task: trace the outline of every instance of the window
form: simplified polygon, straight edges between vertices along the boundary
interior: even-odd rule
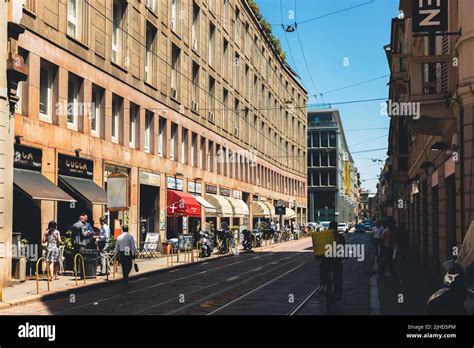
[[[214,156],[212,156],[214,148],[214,142],[210,141],[208,143],[208,153],[212,155],[211,156],[209,162],[209,170],[210,172],[214,172],[214,159],[213,161]]]
[[[80,83],[78,78],[74,76],[70,75],[68,79],[68,92],[67,125],[69,129],[78,130],[79,106],[79,99]]]
[[[234,77],[234,84],[236,85],[236,89],[240,90],[240,85],[239,81],[240,75],[240,55],[236,52],[235,51],[233,64],[235,68]]]
[[[157,8],[158,8],[157,4],[157,0],[146,0],[146,7],[151,11],[156,14],[157,12]]]
[[[229,2],[229,0],[223,0],[223,14],[224,26],[226,30],[230,30],[228,28],[230,21]]]
[[[167,120],[164,118],[160,117],[159,121],[159,125],[158,144],[158,154],[162,157],[165,149],[166,133],[166,124]]]
[[[155,52],[156,50],[155,45],[157,29],[154,26],[147,22],[146,29],[146,45],[145,50],[146,48],[145,61],[145,82],[151,84],[155,84],[155,69],[156,71],[155,62]]]
[[[182,132],[181,151],[181,163],[186,164],[187,164],[187,155],[188,137],[188,131],[186,128],[182,128]]]
[[[200,9],[196,3],[194,3],[193,6],[192,30],[192,48],[194,51],[198,51],[199,40],[200,34]]]
[[[192,74],[192,102],[194,102],[193,109],[194,111],[198,111],[199,93],[199,76],[200,68],[198,64],[193,61]]]
[[[67,15],[68,21],[67,34],[72,37],[78,40],[82,40],[83,24],[83,10],[84,0],[68,0],[67,5]]]
[[[178,125],[173,123],[171,125],[170,150],[170,159],[172,160],[176,160],[177,158],[177,145],[178,137],[177,135]]]
[[[208,52],[208,62],[210,66],[214,66],[214,60],[215,40],[215,31],[216,27],[210,21],[209,26],[209,33]]]
[[[144,143],[144,151],[148,153],[152,152],[151,151],[152,145],[153,123],[153,120],[154,116],[153,112],[147,110],[145,114],[145,122]]]
[[[196,133],[192,133],[191,142],[191,160],[190,162],[192,166],[196,167],[197,165],[197,157],[198,153],[197,152],[198,149],[197,144],[197,135]]]
[[[102,100],[104,93],[102,89],[97,87],[93,87],[92,92],[92,99],[91,122],[90,127],[91,125],[91,135],[100,137],[100,131],[102,116],[103,115],[102,110]]]
[[[209,104],[208,102],[209,116],[210,114],[209,120],[210,122],[215,123],[214,110],[215,112],[215,79],[210,76],[209,79]],[[212,112],[212,117],[211,115]]]
[[[332,132],[330,133],[329,134],[329,146],[332,147],[336,147],[336,133]]]
[[[248,98],[249,98],[250,92],[250,70],[248,65],[246,63],[245,68],[245,73],[244,90],[244,95]]]
[[[201,136],[200,151],[199,149],[200,154],[201,164],[201,169],[205,170],[206,168],[206,155],[205,150],[206,138],[202,137]]]
[[[235,99],[234,106],[234,126],[236,130],[236,132],[234,132],[234,136],[239,136],[238,131],[239,133],[240,123],[240,103],[238,99]]]
[[[113,5],[113,20],[112,43],[112,62],[118,64],[122,64],[122,59],[123,59],[122,55],[123,39],[122,33],[123,27],[124,9],[124,5],[118,0],[114,0]]]
[[[240,19],[240,10],[238,9],[236,9],[235,14],[235,27],[234,40],[240,47],[241,42],[240,41],[240,28],[241,24]]]
[[[223,94],[222,98],[223,102],[222,119],[222,128],[225,129],[229,130],[228,125],[228,92],[224,87],[223,90]]]
[[[178,16],[180,9],[180,0],[171,0],[171,21],[170,26],[171,24],[171,30],[175,32],[176,33],[178,33],[178,24],[179,26]]]
[[[179,68],[180,50],[177,46],[173,45],[172,46],[172,55],[171,76],[171,98],[178,100],[178,76]]]
[[[122,98],[121,98],[117,96],[113,96],[112,105],[112,117],[111,134],[112,142],[117,143],[119,142],[120,126],[120,116],[122,104]]]
[[[40,117],[44,120],[51,122],[52,120],[52,100],[53,78],[53,68],[49,65],[45,63],[41,63],[40,74],[40,106],[39,104]]]
[[[129,132],[129,146],[132,148],[136,148],[138,143],[137,140],[137,131],[139,131],[140,108],[139,106],[133,104],[132,103],[130,107]]]
[[[222,70],[222,75],[224,78],[228,78],[228,69],[229,59],[228,52],[229,42],[225,39],[223,39],[223,51]]]

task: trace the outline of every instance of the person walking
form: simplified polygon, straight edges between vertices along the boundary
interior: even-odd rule
[[[47,243],[46,249],[46,253],[45,257],[49,264],[50,270],[50,281],[59,279],[60,259],[60,252],[58,244],[62,244],[60,233],[57,229],[57,223],[54,221],[49,221],[47,230],[43,233],[42,244]]]
[[[123,281],[128,285],[129,274],[132,268],[133,261],[136,249],[135,242],[133,236],[129,233],[129,229],[126,225],[122,227],[122,232],[117,239],[114,252],[116,254],[120,264],[121,264],[123,276]]]
[[[385,228],[382,234],[381,241],[382,250],[381,255],[381,262],[379,266],[379,276],[382,277],[384,276],[386,267],[388,266],[393,277],[397,279],[397,274],[394,267],[393,260],[393,256],[395,247],[397,242],[397,238],[395,226],[395,222],[392,220],[387,220],[387,228]]]
[[[406,259],[408,253],[409,243],[409,233],[404,222],[400,222],[397,231],[397,258],[404,260]]]
[[[106,275],[109,273],[107,267],[107,255],[109,248],[110,229],[105,218],[101,217],[100,220],[101,227],[99,236],[97,241],[99,252],[99,260],[101,267],[99,275]]]
[[[382,234],[384,229],[380,220],[377,220],[375,225],[372,229],[372,239],[375,250],[376,261],[378,264],[380,260],[381,240]]]

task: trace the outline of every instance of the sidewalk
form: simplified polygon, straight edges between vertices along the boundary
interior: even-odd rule
[[[47,291],[47,283],[45,275],[40,275],[39,288],[39,294],[37,294],[36,284],[36,280],[29,280],[3,289],[3,301],[0,301],[0,310],[29,303],[56,298],[64,295],[65,291],[78,293],[88,291],[92,289],[110,285],[122,279],[121,267],[119,266],[114,279],[111,270],[108,281],[104,275],[93,279],[87,279],[85,285],[83,280],[78,279],[78,286],[75,285],[75,277],[73,273],[69,272],[65,275],[60,276],[60,279],[50,282],[50,291]],[[209,257],[202,259],[197,259],[197,252],[195,249],[194,254],[194,262],[184,262],[184,254],[180,254],[180,262],[176,263],[176,255],[173,256],[173,265],[168,265],[166,254],[156,258],[140,259],[135,259],[139,269],[138,274],[133,268],[130,274],[131,282],[136,277],[142,276],[146,273],[163,271],[194,264],[208,262],[211,260],[230,256],[230,254],[220,255],[215,253]],[[288,244],[297,241],[291,240],[289,242],[283,243],[264,245],[259,248],[254,248],[255,251],[261,251]],[[239,247],[239,253],[246,253],[241,244]]]
[[[378,264],[374,262],[374,272],[371,278],[371,283],[370,296],[371,300],[372,314],[393,315],[427,315],[425,305],[430,295],[435,291],[442,287],[442,283],[433,278],[427,269],[425,269],[413,255],[408,255],[405,260],[395,259],[395,269],[398,274],[398,280],[391,277],[378,277],[376,272]]]

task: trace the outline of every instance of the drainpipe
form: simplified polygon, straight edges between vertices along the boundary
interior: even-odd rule
[[[461,102],[460,104],[459,127],[459,141],[460,163],[460,198],[461,202],[460,203],[461,219],[460,223],[461,231],[461,242],[464,238],[465,234],[465,196],[464,181],[465,177],[464,166],[465,168],[464,157],[465,150],[464,147],[464,108]],[[473,209],[470,206],[469,209]]]

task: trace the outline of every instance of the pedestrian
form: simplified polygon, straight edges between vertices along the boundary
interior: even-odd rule
[[[110,229],[105,218],[103,216],[100,220],[101,227],[99,236],[97,241],[99,252],[99,258],[101,269],[99,275],[108,275],[107,262],[107,256],[110,246],[109,242],[110,234]]]
[[[43,233],[42,242],[47,244],[46,249],[46,253],[45,257],[49,264],[48,267],[50,267],[49,279],[50,281],[59,279],[60,259],[61,256],[58,244],[62,244],[60,233],[57,229],[57,223],[54,221],[49,221],[47,230]]]
[[[384,228],[380,220],[377,220],[375,225],[372,229],[372,239],[375,250],[376,262],[379,263],[380,259],[380,253],[381,247],[380,242]]]
[[[128,285],[129,274],[132,268],[133,260],[135,256],[136,247],[135,246],[135,242],[133,236],[129,233],[129,229],[126,225],[122,227],[122,232],[117,239],[115,247],[115,253],[117,257],[122,268],[123,277],[123,281]]]
[[[385,228],[382,234],[381,241],[382,250],[381,255],[381,262],[379,266],[379,276],[382,277],[384,276],[386,267],[388,266],[393,277],[397,279],[397,274],[394,267],[393,260],[394,250],[396,246],[397,238],[395,224],[394,220],[387,220],[387,228]]]
[[[72,231],[73,245],[76,253],[88,248],[89,246],[89,242],[88,233],[86,232],[85,219],[85,214],[81,214],[79,217],[78,221],[74,224],[73,225],[71,229]]]

